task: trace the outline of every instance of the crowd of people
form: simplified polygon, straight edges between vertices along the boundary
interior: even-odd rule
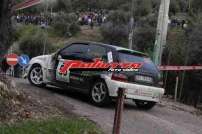
[[[95,25],[98,26],[99,26],[106,21],[107,17],[107,15],[103,13],[89,12],[82,12],[77,14],[78,19],[78,23],[81,25],[89,25],[92,29]],[[45,26],[51,25],[52,21],[52,18],[50,17],[45,17],[42,15],[31,15],[19,14],[15,16],[15,19],[17,23],[29,24]]]
[[[185,20],[173,19],[170,21],[170,25],[173,27],[177,27],[186,28],[187,26],[187,21]]]
[[[84,13],[80,13],[78,20],[80,25],[90,25],[91,27],[92,29],[94,25],[95,25],[99,26],[106,21],[107,17],[105,14],[92,12],[82,12]]]
[[[51,17],[45,17],[41,15],[16,15],[15,18],[18,24],[19,23],[29,24],[40,25],[46,25],[46,26],[51,24],[52,20]]]

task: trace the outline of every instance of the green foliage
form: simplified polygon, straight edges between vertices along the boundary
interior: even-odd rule
[[[164,65],[178,65],[180,66],[185,64],[186,54],[186,33],[183,29],[179,28],[173,28],[175,29],[170,29],[168,33],[167,42],[166,48],[164,49],[162,63]],[[175,78],[177,74],[176,72],[165,72],[163,73],[167,73],[166,83],[165,88],[166,86],[166,94],[174,94],[175,84]],[[180,77],[180,83],[181,81],[181,75]]]
[[[170,5],[170,13],[171,15],[175,15],[176,13],[180,11],[180,7],[178,1],[174,0],[171,0]]]
[[[53,25],[54,30],[59,36],[63,36],[67,37],[77,34],[77,32],[81,31],[80,30],[80,28],[78,24],[77,23],[77,18],[76,14],[72,13],[67,14],[63,12],[61,12],[56,16],[54,17],[52,27]]]
[[[56,0],[56,3],[53,4],[53,10],[57,12],[60,11],[67,12],[71,12],[72,10],[72,4],[71,0]]]
[[[73,35],[74,36],[75,35],[80,31],[80,27],[77,23],[73,23],[69,26],[69,30],[72,36]]]
[[[121,25],[116,25],[110,22],[109,22],[105,24],[101,27],[101,32],[104,39],[104,42],[116,45],[122,46],[127,44],[128,30],[128,29],[127,25],[119,24]]]
[[[125,12],[121,10],[114,10],[116,11],[112,11],[109,13],[108,20],[108,21],[112,22],[114,25],[125,24],[127,24],[129,21],[129,15],[131,15],[127,12]]]
[[[184,89],[182,92],[183,95],[181,99],[185,103],[194,105],[196,108],[199,101],[202,101],[200,98],[202,95],[202,91],[201,93],[202,87],[201,89],[202,76],[202,72],[200,71],[190,71],[192,72],[187,72],[185,76],[185,82]],[[201,22],[191,27],[191,31],[188,31],[188,39],[187,54],[188,60],[187,64],[190,65],[201,65],[202,61],[202,56],[201,58],[202,52],[202,24]]]
[[[201,64],[202,62],[202,55],[201,57],[202,53],[202,23],[200,23],[196,25],[192,28],[192,30],[189,34],[189,58],[190,56],[189,60],[189,63],[192,64]]]
[[[62,118],[52,118],[52,119],[37,121],[31,121],[33,120],[26,121],[12,125],[6,125],[0,126],[0,131],[4,134],[102,134],[102,133],[99,128],[98,128],[91,122],[85,119],[74,118],[70,119]]]
[[[153,45],[155,41],[155,33],[156,29],[148,25],[147,25],[143,27],[138,27],[135,29],[134,36],[134,48],[140,51],[144,52],[148,52],[152,50],[153,49]]]
[[[101,0],[72,0],[72,5],[73,9],[79,11],[83,11],[92,10],[99,9],[103,8],[103,3],[105,3],[105,1]]]
[[[3,56],[7,51],[11,45],[12,43],[12,31],[13,31],[11,23],[12,9],[12,5],[11,7],[12,0],[2,0],[0,6],[0,61],[1,61]]]
[[[135,14],[135,17],[140,17],[145,16],[151,13],[152,13],[152,4],[151,0],[137,0],[135,4],[136,4],[135,7],[135,12],[134,10]]]
[[[191,5],[191,10],[195,13],[197,13],[202,12],[202,1],[200,0],[191,0],[191,4],[190,7]]]
[[[168,33],[167,44],[165,50],[166,50],[164,55],[167,57],[164,61],[164,64],[167,64],[168,62],[172,65],[183,65],[185,60],[186,50],[186,34],[184,30],[180,28],[174,28],[176,29],[171,29]]]
[[[108,22],[102,25],[101,29],[101,33],[103,37],[105,42],[112,44],[118,45],[122,45],[127,44],[128,36],[128,28],[129,14],[126,12],[121,11],[117,10],[119,11],[113,11],[109,14],[108,21]]]
[[[53,46],[49,41],[47,35],[47,34],[44,30],[39,28],[40,27],[30,25],[22,32],[23,36],[20,38],[19,45],[19,49],[21,53],[27,54],[31,57],[36,57],[34,56],[42,55],[43,53],[43,49],[45,44],[45,49],[46,49],[45,53],[49,53],[54,52],[55,48]]]

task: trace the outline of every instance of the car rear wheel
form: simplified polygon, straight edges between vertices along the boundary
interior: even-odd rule
[[[40,87],[44,87],[45,85],[43,82],[43,74],[42,69],[40,65],[35,65],[32,67],[31,68],[28,75],[28,79],[30,83],[36,86]]]
[[[98,106],[104,106],[110,103],[110,98],[108,93],[108,89],[107,86],[104,81],[100,80],[101,81],[96,81],[92,87],[90,93],[90,98],[93,104],[97,105]]]
[[[151,109],[155,106],[156,102],[152,102],[139,100],[134,100],[136,104],[137,107],[143,109],[147,110]]]

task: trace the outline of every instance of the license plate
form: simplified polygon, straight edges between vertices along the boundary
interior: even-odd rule
[[[152,91],[149,91],[145,92],[147,91],[142,91],[138,89],[135,89],[132,94],[135,95],[149,97],[153,97],[153,95]]]
[[[153,81],[152,77],[144,76],[140,75],[136,75],[135,78],[136,81],[140,81],[145,82],[152,83]]]

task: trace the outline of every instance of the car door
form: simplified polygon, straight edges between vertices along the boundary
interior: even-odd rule
[[[88,44],[71,44],[71,45],[61,50],[58,55],[58,62],[56,66],[57,66],[56,76],[56,80],[62,82],[69,83],[70,87],[71,86],[77,87],[81,83],[82,79],[80,77],[81,72],[77,70],[78,71],[68,71],[64,74],[62,74],[58,71],[64,66],[64,61],[80,60],[82,61],[86,54],[88,50]]]
[[[107,55],[109,50],[106,48],[102,46],[95,44],[89,44],[89,48],[87,54],[86,52],[87,56],[88,57],[92,57],[90,58],[94,59],[98,58],[105,62],[108,62],[108,55]],[[81,85],[87,89],[89,89],[92,85],[93,83],[91,82],[95,81],[94,78],[98,76],[103,73],[103,71],[102,73],[99,69],[98,71],[94,70],[91,70],[87,71],[82,71],[81,74],[82,74],[81,77],[83,81],[82,80]]]

